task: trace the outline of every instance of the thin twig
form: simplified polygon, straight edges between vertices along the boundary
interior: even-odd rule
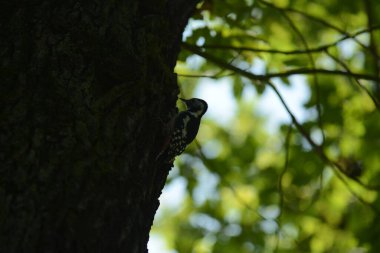
[[[229,64],[218,58],[214,56],[202,51],[201,48],[184,43],[183,47],[188,50],[203,57],[217,65],[222,68],[228,69],[233,71],[253,81],[260,81],[261,83],[265,83],[273,89],[278,96],[291,118],[293,122],[297,129],[308,142],[312,147],[313,149],[326,164],[332,165],[333,171],[351,193],[355,197],[362,203],[370,207],[378,213],[380,213],[378,209],[373,205],[365,200],[360,196],[354,192],[344,178],[339,172],[334,165],[324,153],[322,148],[312,140],[310,136],[307,132],[297,120],[294,115],[290,110],[279,92],[270,80],[271,78],[276,77],[284,77],[289,76],[295,74],[314,74],[314,73],[339,75],[358,78],[359,79],[373,80],[375,77],[368,75],[364,74],[350,73],[338,70],[314,69],[298,69],[280,73],[272,73],[264,75],[257,75]]]
[[[307,49],[307,50],[303,49],[291,50],[270,49],[266,49],[249,47],[242,46],[220,45],[210,45],[212,44],[203,45],[202,48],[209,49],[220,49],[224,50],[227,49],[231,50],[248,51],[262,53],[278,54],[291,55],[303,54],[316,53],[321,53],[327,49],[337,46],[340,43],[348,39],[353,39],[360,35],[376,30],[380,30],[380,26],[374,26],[374,27],[361,30],[355,33],[350,35],[346,35],[335,41],[331,43],[322,45],[317,47]]]
[[[219,79],[225,77],[236,75],[236,73],[232,72],[228,74],[222,75],[223,72],[225,72],[225,69],[220,69],[216,74],[212,75],[204,75],[186,74],[178,74],[178,76],[192,78],[204,78]],[[241,55],[241,49],[237,54],[237,55],[232,58],[228,63],[228,64],[232,64],[236,59],[238,57]]]
[[[219,79],[225,77],[227,77],[232,76],[237,74],[233,72],[232,72],[227,74],[222,75],[218,73],[219,74],[209,75],[205,75],[189,74],[181,74],[177,73],[177,76],[181,77],[192,78],[202,78]]]
[[[294,75],[298,75],[305,74],[303,75],[318,74],[332,75],[345,76],[351,76],[359,79],[375,81],[376,77],[367,74],[357,73],[350,73],[343,71],[337,70],[319,69],[299,68],[277,73],[269,73],[262,75],[254,74],[250,72],[246,71],[227,63],[223,60],[213,55],[203,51],[201,47],[196,46],[185,43],[181,45],[185,49],[193,53],[203,57],[209,61],[217,65],[222,68],[228,69],[237,73],[252,80],[264,82],[272,78],[279,77],[288,77]]]
[[[377,100],[372,94],[360,81],[360,80],[354,77],[353,78],[359,87],[361,89],[366,92],[369,97],[370,97],[378,111],[380,111],[380,104]],[[337,57],[333,55],[327,50],[324,52],[332,59],[337,63],[343,67],[348,73],[352,73],[350,69],[342,60]]]
[[[326,27],[328,27],[344,35],[349,38],[351,38],[359,45],[363,48],[369,51],[370,51],[370,48],[354,37],[356,37],[342,29],[326,21],[326,19],[322,19],[311,15],[302,11],[294,9],[289,7],[285,7],[283,8],[263,0],[258,0],[261,4],[280,10],[291,12],[298,14],[308,19],[318,23]],[[377,26],[373,26],[372,28],[379,28],[378,24]]]
[[[375,83],[376,91],[376,95],[379,100],[380,98],[380,70],[379,57],[377,49],[377,43],[375,39],[375,37],[372,31],[369,32],[370,38],[370,43],[369,47],[373,61],[371,64],[373,67],[374,74],[376,75],[377,79]],[[365,0],[364,3],[365,5],[365,9],[367,13],[367,27],[372,27],[374,22],[372,12],[372,6],[370,1],[369,0]]]
[[[313,76],[314,89],[316,96],[316,103],[317,113],[318,125],[322,135],[322,141],[321,146],[323,146],[325,141],[325,136],[323,128],[322,114],[321,109],[320,95],[319,84],[317,76],[317,74],[313,74],[312,76]],[[305,50],[309,50],[309,47],[307,42],[305,38],[301,32],[297,27],[293,21],[291,19],[284,11],[280,11],[280,12],[285,19],[286,19],[293,31],[297,34],[305,48]],[[312,66],[312,69],[316,69],[316,67],[314,59],[312,54],[308,53],[307,55]]]
[[[348,183],[341,173],[343,170],[338,163],[331,161],[324,152],[322,148],[312,140],[310,136],[300,123],[297,120],[287,105],[281,94],[272,82],[268,81],[268,85],[273,89],[291,118],[293,123],[301,134],[307,141],[314,151],[320,157],[322,161],[331,166],[332,170],[334,173],[346,187],[351,194],[360,202],[365,205],[369,207],[378,214],[380,214],[380,210],[373,204],[368,202],[355,192]]]
[[[292,124],[288,125],[288,130],[285,139],[285,144],[284,142],[285,150],[285,156],[284,167],[279,177],[278,184],[278,190],[280,198],[279,209],[280,211],[277,220],[278,225],[276,243],[275,252],[277,252],[279,248],[280,238],[281,227],[282,221],[281,222],[283,212],[284,204],[284,197],[283,186],[282,184],[283,178],[288,169],[290,150],[290,142],[292,130]]]

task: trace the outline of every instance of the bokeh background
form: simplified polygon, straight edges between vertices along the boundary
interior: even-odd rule
[[[379,56],[380,34],[380,2],[375,0],[352,1],[324,0],[307,1],[303,0],[236,0],[216,1],[206,0],[199,4],[197,11],[189,23],[183,35],[183,48],[176,67],[182,98],[198,97],[208,101],[209,109],[204,118],[197,138],[176,161],[160,199],[161,203],[150,236],[149,251],[153,253],[260,252],[377,252],[380,247],[380,203],[379,198],[380,180],[380,60]],[[177,104],[183,110],[183,105]]]

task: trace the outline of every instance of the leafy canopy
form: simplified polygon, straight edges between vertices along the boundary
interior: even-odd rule
[[[167,184],[167,189],[177,189],[180,193],[178,199],[169,201],[172,205],[162,206],[152,233],[165,237],[167,248],[182,252],[375,252],[380,248],[380,202],[379,198],[380,180],[380,74],[379,46],[380,42],[380,2],[375,0],[351,1],[325,0],[312,1],[290,0],[232,0],[218,1],[206,0],[200,4],[184,35],[183,49],[176,69],[180,79],[182,95],[189,97],[208,81],[221,80],[230,83],[237,107],[231,120],[226,123],[210,118],[204,119],[196,144],[192,144],[178,160]],[[290,118],[278,128],[268,125],[268,117],[257,109],[258,102],[271,90]],[[304,93],[303,117],[296,116],[297,112],[288,107],[293,101],[283,93],[284,87],[296,87],[296,82],[301,82],[310,95]]]

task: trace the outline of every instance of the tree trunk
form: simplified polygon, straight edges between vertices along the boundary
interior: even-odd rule
[[[1,68],[0,105],[0,252],[137,252],[146,252],[150,228],[158,205],[158,200],[170,166],[156,163],[155,158],[166,135],[165,124],[176,111],[175,107],[178,91],[176,77],[173,73],[183,29],[197,1],[193,0],[109,1],[61,1],[36,0],[32,1],[9,1],[0,5]]]

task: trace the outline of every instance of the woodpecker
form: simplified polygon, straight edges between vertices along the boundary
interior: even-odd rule
[[[167,148],[163,151],[163,155],[160,154],[159,157],[163,156],[165,160],[169,163],[173,162],[176,156],[180,155],[185,149],[187,145],[191,143],[195,138],[198,132],[200,124],[201,119],[207,110],[208,106],[206,102],[202,99],[194,98],[188,100],[180,98],[185,104],[188,110],[179,112],[174,120],[173,129]]]

